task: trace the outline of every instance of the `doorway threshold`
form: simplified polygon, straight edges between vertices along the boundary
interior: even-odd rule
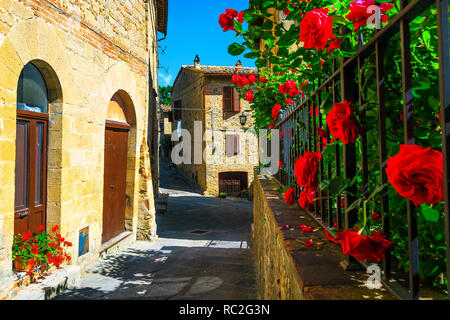
[[[126,231],[113,238],[106,242],[101,245],[100,250],[100,255],[106,255],[120,251],[121,251],[131,246],[132,246],[133,242],[134,242],[132,237],[133,233],[134,232]]]

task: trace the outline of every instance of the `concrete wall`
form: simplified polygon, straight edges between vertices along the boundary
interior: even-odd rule
[[[12,0],[0,0],[0,215],[0,291],[11,283],[11,250],[14,228],[14,214],[16,111],[16,93],[19,76],[25,64],[33,62],[42,72],[52,95],[49,108],[48,183],[48,228],[59,223],[63,235],[74,244],[72,255],[74,264],[84,264],[97,259],[101,245],[103,204],[104,143],[106,112],[110,99],[119,91],[128,98],[127,113],[133,120],[129,140],[127,171],[127,195],[126,228],[136,233],[141,195],[140,189],[141,181],[147,179],[139,174],[142,144],[146,142],[149,113],[149,88],[156,85],[148,83],[149,68],[146,63],[151,62],[151,70],[156,71],[157,51],[147,49],[148,37],[156,38],[154,0],[147,4],[142,0],[79,1],[75,0],[58,1]],[[78,231],[86,226],[90,228],[90,253],[78,259]],[[147,211],[155,210],[147,205]]]

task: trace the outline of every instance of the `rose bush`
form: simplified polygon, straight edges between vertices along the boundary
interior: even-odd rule
[[[341,206],[343,211],[350,209],[358,215],[357,227],[361,228],[361,248],[368,248],[367,254],[346,248],[360,258],[381,259],[383,254],[372,248],[386,243],[378,236],[384,221],[389,221],[391,226],[390,240],[397,245],[388,247],[402,272],[409,268],[407,234],[406,199],[414,201],[418,215],[421,277],[429,279],[440,288],[446,288],[445,263],[445,217],[440,178],[439,151],[441,147],[441,124],[439,98],[439,56],[437,48],[436,9],[426,9],[417,19],[410,21],[413,87],[414,113],[410,115],[414,118],[414,139],[424,150],[411,152],[417,157],[407,162],[407,154],[401,152],[404,135],[400,37],[394,37],[383,46],[384,64],[386,72],[384,92],[386,108],[386,150],[391,159],[388,166],[389,186],[380,186],[378,99],[376,89],[376,63],[374,56],[361,59],[359,65],[361,77],[354,77],[355,90],[361,89],[360,100],[357,92],[352,98],[342,99],[341,84],[329,85],[313,98],[309,98],[343,60],[356,53],[361,45],[366,45],[377,31],[369,23],[376,22],[368,10],[373,4],[380,7],[382,27],[400,11],[400,1],[350,0],[313,0],[309,1],[251,0],[249,9],[245,10],[243,16],[248,28],[234,18],[234,28],[243,42],[229,45],[229,54],[254,59],[260,71],[259,80],[250,85],[248,79],[235,78],[236,85],[243,98],[248,90],[253,90],[254,98],[251,106],[255,120],[255,130],[279,128],[279,122],[292,108],[299,107],[307,119],[298,119],[295,128],[282,128],[285,141],[300,141],[299,132],[308,131],[312,141],[300,146],[285,145],[285,153],[296,147],[304,157],[307,148],[311,153],[320,152],[325,174],[320,171],[318,162],[304,169],[303,165],[296,166],[295,174],[303,186],[311,182],[312,188],[302,187],[299,201],[310,210],[312,198],[307,195],[317,192],[319,198],[327,194],[324,211],[331,205],[333,214],[337,214],[338,201],[352,186],[355,200]],[[337,149],[342,157],[344,145],[354,145],[357,164],[356,176],[353,180],[344,178],[335,172]],[[363,147],[367,150],[368,177],[363,177],[361,158]],[[389,212],[383,212],[379,195],[387,192],[389,199]],[[430,163],[422,164],[426,156],[420,156],[421,152],[430,156]],[[325,172],[329,165],[333,169],[331,179]],[[278,12],[284,12],[283,22],[278,20]],[[311,132],[314,124],[318,132]],[[322,201],[316,201],[316,209]],[[361,210],[364,202],[368,207]],[[283,166],[282,170],[292,169]]]

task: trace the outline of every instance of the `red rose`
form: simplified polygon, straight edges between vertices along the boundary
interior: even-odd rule
[[[312,48],[316,48],[318,50],[324,50],[330,38],[331,39],[335,39],[332,28],[333,18],[328,16],[329,9],[325,8],[318,8],[310,11],[306,14],[300,24],[300,36],[299,40],[303,42],[306,49]]]
[[[244,11],[240,12],[236,17],[236,19],[239,23],[243,24],[241,23],[244,23],[244,16],[243,18],[244,14]]]
[[[322,138],[326,138],[326,132],[323,128],[319,127],[318,129],[317,127],[317,132],[318,136]]]
[[[438,203],[444,201],[443,182],[443,153],[430,148],[426,149],[417,145],[401,145],[399,154],[391,158],[387,163],[387,167],[386,171],[389,181],[399,195],[412,201],[416,207],[424,204],[428,204],[433,205]]]
[[[372,219],[374,222],[379,220],[381,217],[381,215],[379,213],[375,212],[373,212],[372,217]]]
[[[270,124],[269,127],[270,129],[274,129],[275,125],[274,127],[274,124]]]
[[[248,83],[249,85],[253,85],[257,80],[257,77],[255,75],[252,75],[248,76]]]
[[[297,180],[298,186],[308,189],[316,189],[318,184],[318,165],[319,161],[322,157],[320,150],[315,153],[309,152],[311,151],[306,151],[304,155],[299,157],[295,164],[295,168],[294,169]]]
[[[284,197],[285,198],[285,202],[289,205],[291,205],[295,203],[295,199],[296,191],[294,188],[290,188],[286,190]]]
[[[288,80],[287,82],[279,86],[279,92],[282,94],[288,94],[292,97],[294,97],[298,95],[299,94],[299,90],[295,81],[293,80]]]
[[[222,27],[224,32],[231,30],[235,30],[236,31],[234,27],[234,20],[236,19],[238,22],[243,23],[244,21],[243,16],[244,12],[242,12],[238,13],[236,10],[232,9],[226,9],[226,12],[220,15],[219,18],[219,23],[221,27]]]
[[[283,162],[281,161],[278,162],[278,166],[280,169],[283,165]]]
[[[343,42],[339,39],[335,39],[337,40],[332,41],[328,47],[327,52],[328,53],[329,53],[337,49],[340,49],[341,45],[341,42]],[[321,61],[323,67],[323,63],[321,59]]]
[[[358,232],[345,229],[344,232],[338,232],[336,235],[337,240],[340,240],[342,247],[344,255],[350,255],[360,261],[364,261],[377,262],[384,260],[385,252],[395,243],[390,241],[386,239],[386,236],[382,236],[380,231],[376,233],[369,237],[365,237],[361,236]]]
[[[240,76],[238,80],[237,78],[237,85],[241,88],[242,88],[249,84],[248,79],[246,76],[241,76],[241,78]]]
[[[368,10],[369,6],[375,5],[375,0],[358,0],[351,2],[349,6],[350,13],[345,17],[353,22],[355,31],[360,27],[366,24],[369,17],[376,13],[372,10]],[[381,13],[383,13],[393,8],[393,5],[389,3],[376,4],[379,6]],[[387,21],[389,17],[388,15],[382,15],[381,20],[383,23]]]
[[[293,104],[293,100],[290,98],[287,99],[286,98],[284,102],[288,105],[289,105]]]
[[[236,76],[235,74],[232,78],[232,82],[233,84],[238,85],[238,84],[240,77],[240,76],[236,74]]]
[[[282,109],[282,106],[279,104],[277,104],[273,107],[272,112],[272,117],[275,121],[278,118],[279,114]]]
[[[260,83],[264,83],[268,81],[267,80],[265,77],[261,77],[259,81]]]
[[[310,205],[314,204],[315,196],[315,191],[313,190],[307,189],[300,194],[299,199],[299,204],[303,209],[308,210]]]
[[[252,90],[248,90],[245,95],[245,99],[249,102],[253,102],[254,101],[254,97],[253,92]]]
[[[309,240],[305,242],[304,245],[308,247],[312,246],[313,245],[313,241],[311,240]]]
[[[328,239],[334,243],[339,244],[339,240],[338,242],[325,228],[324,230],[325,234]]]
[[[334,138],[339,139],[345,144],[354,143],[360,135],[361,130],[354,116],[353,111],[355,111],[351,107],[349,102],[345,101],[342,103],[336,103],[333,108],[328,115],[326,121],[329,128],[331,134]]]

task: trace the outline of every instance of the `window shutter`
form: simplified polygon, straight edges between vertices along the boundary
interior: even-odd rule
[[[229,112],[233,111],[233,106],[232,108],[233,100],[233,88],[231,87],[224,87],[223,90],[223,111],[225,112]]]
[[[225,136],[226,144],[226,155],[227,157],[231,157],[234,156],[233,141],[233,136],[229,135],[227,135]]]
[[[241,111],[240,104],[240,99],[239,94],[236,89],[237,88],[233,88],[233,111],[235,112],[239,112]]]

